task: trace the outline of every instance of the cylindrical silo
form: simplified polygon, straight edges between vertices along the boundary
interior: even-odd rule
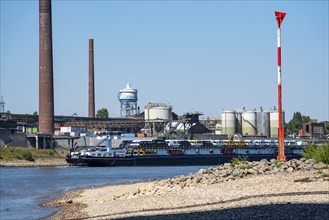
[[[265,111],[260,111],[258,112],[257,113],[257,136],[263,136],[270,137],[270,113]]]
[[[273,138],[278,138],[278,112],[276,111],[272,111],[274,112],[270,112],[270,137]],[[285,119],[285,113],[283,110],[282,114],[282,118],[283,122],[284,125]]]
[[[255,136],[257,133],[256,116],[256,112],[254,111],[243,111],[242,114],[242,132],[243,136]]]
[[[270,137],[273,138],[278,138],[278,112],[270,112]]]
[[[172,119],[172,107],[168,105],[160,103],[149,103],[146,107],[145,105],[145,110],[144,117],[146,121],[149,120],[153,120],[151,121],[158,120],[168,121]]]
[[[228,134],[226,135],[231,136],[235,134],[236,132],[236,112],[234,111],[225,111],[221,113],[222,119],[222,134]]]
[[[242,134],[242,112],[237,112],[235,113],[236,121],[236,133],[241,134]]]

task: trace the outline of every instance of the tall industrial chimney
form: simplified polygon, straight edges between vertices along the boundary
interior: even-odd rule
[[[52,43],[52,31],[51,8],[51,0],[39,0],[39,132],[46,134],[54,134],[54,103],[53,80],[53,66]]]
[[[93,39],[89,39],[89,96],[88,113],[88,117],[90,118],[94,118],[95,116],[95,100],[94,81],[94,44]]]

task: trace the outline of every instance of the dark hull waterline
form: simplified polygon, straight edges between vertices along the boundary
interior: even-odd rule
[[[247,155],[229,154],[222,154],[220,155],[207,155],[165,156],[144,156],[122,157],[83,157],[75,158],[67,157],[66,160],[70,165],[77,166],[96,166],[100,167],[105,166],[182,166],[213,165],[217,165],[226,163],[230,162],[234,158],[241,157],[245,157],[249,161],[259,161],[263,159],[271,160],[272,159],[276,159],[277,155],[271,154],[251,154]],[[293,154],[291,155],[286,155],[286,160],[294,159],[298,159],[302,156],[298,154]]]

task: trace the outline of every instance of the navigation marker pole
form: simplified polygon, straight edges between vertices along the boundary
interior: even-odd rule
[[[281,85],[282,81],[281,70],[281,31],[280,27],[283,20],[286,14],[287,13],[281,12],[275,12],[276,19],[278,24],[277,34],[278,64],[278,153],[277,160],[282,161],[286,160],[286,157],[284,153],[284,131],[283,126],[282,107],[282,98]]]

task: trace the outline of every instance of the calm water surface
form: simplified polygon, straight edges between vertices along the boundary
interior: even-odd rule
[[[74,189],[87,188],[95,186],[143,181],[158,179],[163,179],[179,175],[186,175],[191,172],[196,172],[203,168],[208,168],[209,166],[182,166],[178,167],[101,167],[97,168],[83,167],[62,167],[40,168],[0,168],[0,220],[39,219],[44,218],[59,210],[55,208],[41,207],[40,204],[56,199],[64,195],[64,193]]]

